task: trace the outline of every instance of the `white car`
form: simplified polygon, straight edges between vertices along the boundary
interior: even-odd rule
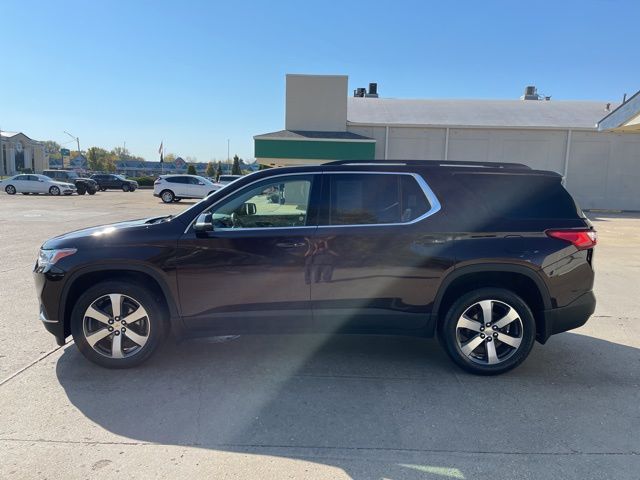
[[[170,203],[184,199],[201,199],[220,189],[223,185],[215,183],[204,177],[196,175],[181,174],[179,175],[161,175],[154,183],[154,196],[161,198],[164,203]]]
[[[68,183],[54,180],[45,175],[33,174],[19,174],[4,180],[0,182],[0,186],[7,194],[12,195],[17,193],[30,194],[48,194],[56,196],[61,195],[70,195],[77,192],[75,185]]]
[[[220,175],[217,182],[223,185],[226,185],[242,177],[242,175]]]

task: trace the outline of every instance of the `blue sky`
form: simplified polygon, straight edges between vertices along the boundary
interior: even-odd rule
[[[80,137],[82,149],[95,145],[110,148],[124,143],[135,154],[156,160],[159,142],[163,139],[169,151],[203,161],[227,158],[227,138],[231,143],[231,155],[253,158],[253,135],[284,128],[284,76],[288,73],[349,74],[350,89],[376,81],[382,96],[405,98],[518,98],[526,84],[537,84],[539,91],[556,99],[587,99],[615,101],[640,89],[640,67],[637,44],[640,1],[517,2],[513,1],[396,1],[392,2],[302,1],[94,1],[90,2],[3,0],[0,12],[0,48],[3,70],[0,80],[0,129],[23,132],[35,139],[70,142],[63,129]]]

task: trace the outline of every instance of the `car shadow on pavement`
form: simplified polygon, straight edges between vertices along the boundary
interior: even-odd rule
[[[497,377],[477,377],[462,372],[452,365],[433,340],[399,337],[369,336],[244,336],[222,343],[207,339],[167,344],[144,366],[130,370],[105,370],[86,361],[72,345],[57,362],[57,376],[71,403],[92,421],[111,432],[138,441],[306,460],[343,469],[352,478],[424,479],[429,478],[478,478],[478,470],[473,473],[469,456],[496,458],[500,455],[541,454],[560,465],[565,454],[573,463],[567,468],[574,474],[591,465],[579,455],[588,452],[638,452],[640,350],[578,334],[569,333],[553,337],[544,348],[537,344],[527,362],[513,372]]]

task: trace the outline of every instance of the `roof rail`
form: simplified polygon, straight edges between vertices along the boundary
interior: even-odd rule
[[[518,163],[488,162],[466,161],[425,160],[338,160],[324,163],[323,165],[405,165],[425,166],[456,167],[476,167],[493,168],[516,169],[530,169],[530,167],[524,164]]]

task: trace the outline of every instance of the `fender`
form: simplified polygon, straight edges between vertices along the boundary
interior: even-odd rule
[[[456,268],[443,279],[440,285],[434,301],[434,305],[432,310],[433,328],[435,328],[436,321],[438,317],[441,303],[448,287],[457,279],[465,275],[475,273],[495,272],[516,273],[524,275],[530,279],[536,284],[543,302],[544,309],[547,310],[552,308],[550,296],[547,286],[535,269],[522,265],[502,263],[479,263]]]
[[[133,272],[137,272],[146,274],[154,279],[160,287],[169,307],[169,319],[172,328],[172,332],[179,336],[184,330],[181,318],[172,290],[167,283],[162,272],[145,264],[117,262],[99,263],[79,268],[71,273],[63,288],[59,305],[59,318],[65,320],[65,308],[70,288],[78,278],[85,274],[106,271]]]

